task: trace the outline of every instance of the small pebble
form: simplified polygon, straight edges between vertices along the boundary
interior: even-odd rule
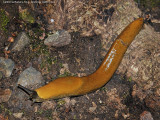
[[[9,89],[1,90],[0,88],[0,103],[4,102],[8,102],[9,99],[11,95],[12,91]]]
[[[11,59],[6,59],[2,57],[0,57],[0,70],[5,77],[10,77],[14,68],[15,64]]]
[[[144,111],[144,112],[140,114],[140,120],[154,120],[150,112],[146,111]]]
[[[94,112],[96,110],[97,106],[93,101],[92,103],[93,107],[90,107],[89,110],[90,112]]]
[[[59,30],[61,31],[58,31],[55,33],[47,37],[44,42],[45,45],[50,46],[61,47],[67,45],[71,42],[71,36],[68,32],[64,30]]]
[[[14,117],[19,119],[22,118],[23,113],[13,113],[13,115]]]
[[[50,19],[51,23],[55,22],[54,21],[54,19]]]

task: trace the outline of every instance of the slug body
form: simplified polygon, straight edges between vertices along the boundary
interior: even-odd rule
[[[64,97],[69,96],[76,96],[85,94],[93,91],[105,85],[110,79],[118,67],[128,47],[135,37],[139,32],[141,29],[143,25],[143,18],[138,18],[127,26],[117,38],[112,45],[109,51],[105,57],[104,60],[100,66],[94,73],[87,76],[81,77],[75,77],[69,76],[71,77],[65,77],[59,78],[51,82],[46,85],[34,90],[33,92],[34,94],[35,95],[31,94],[30,96],[33,101],[38,102],[48,99],[55,99]],[[19,87],[23,89],[23,86],[19,86]]]

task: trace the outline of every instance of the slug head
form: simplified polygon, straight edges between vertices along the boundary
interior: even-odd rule
[[[33,101],[33,103],[38,102],[42,102],[44,100],[42,99],[38,96],[38,95],[36,91],[32,90],[29,89],[19,84],[18,83],[18,88],[19,88],[25,92],[25,93],[29,95],[29,100]]]

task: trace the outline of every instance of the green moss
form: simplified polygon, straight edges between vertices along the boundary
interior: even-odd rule
[[[42,115],[44,111],[40,109],[40,110],[37,111],[37,114]]]
[[[64,74],[59,75],[58,77],[64,77],[71,76],[71,74],[65,71]]]
[[[61,106],[65,104],[66,103],[63,99],[59,99],[57,103],[58,106]]]
[[[37,114],[40,115],[44,115],[46,119],[47,118],[48,120],[52,120],[52,110],[51,109],[45,110],[39,109],[41,110],[37,111]]]
[[[77,120],[77,118],[75,114],[73,118],[75,120]]]
[[[49,120],[52,120],[52,110],[45,110],[44,113],[45,117]]]
[[[150,8],[157,7],[160,2],[159,0],[134,0],[141,6],[142,6],[146,8]]]
[[[100,90],[101,91],[107,92],[106,91],[105,85],[104,87],[101,87]]]
[[[6,15],[4,10],[2,9],[0,9],[0,30],[4,30],[2,31],[7,32],[7,29],[6,28],[9,21],[9,19],[7,15]]]
[[[56,60],[57,62],[56,58],[55,58],[51,56],[49,55],[51,54],[43,54],[42,62],[41,63],[40,67],[43,68],[47,67],[49,71],[51,69],[51,65],[54,64],[55,64]]]
[[[41,56],[41,62],[40,67],[41,69],[45,68],[45,70],[50,71],[53,63],[54,65],[57,61],[57,58],[54,56],[53,55],[50,51],[48,47],[45,45],[44,46],[44,41],[37,38],[34,36],[38,36],[44,32],[44,31],[36,29],[34,29],[33,32],[34,34],[32,36],[28,35],[30,36],[32,40],[30,46],[31,51],[32,51],[29,58],[30,58],[30,60],[34,58],[35,56],[37,57]]]
[[[130,83],[132,80],[132,78],[130,76],[128,80]]]
[[[7,108],[2,104],[0,104],[0,113],[3,112],[5,112],[6,116],[8,113],[8,115],[12,115],[13,113]]]
[[[63,64],[61,63],[59,65],[61,69],[63,66]]]
[[[122,97],[124,98],[122,99],[125,99],[130,95],[129,92],[128,93],[124,93]]]
[[[19,14],[20,18],[27,22],[32,23],[36,22],[35,21],[34,17],[29,13],[27,9],[23,9],[25,10],[21,10],[21,12]]]

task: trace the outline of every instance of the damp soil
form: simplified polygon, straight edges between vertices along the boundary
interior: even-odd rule
[[[101,41],[101,36],[83,37],[77,32],[71,33],[72,41],[69,45],[61,47],[52,47],[50,48],[43,45],[42,41],[37,40],[35,36],[42,35],[40,33],[36,33],[36,30],[39,29],[37,25],[32,24],[28,24],[28,26],[22,26],[22,28],[19,27],[22,23],[18,15],[18,4],[4,6],[4,4],[0,3],[0,6],[4,9],[9,13],[10,21],[7,26],[7,32],[0,31],[0,57],[4,57],[4,47],[8,44],[7,39],[14,32],[19,32],[25,30],[29,34],[30,29],[35,33],[34,36],[29,36],[32,38],[32,42],[20,52],[14,52],[9,53],[9,58],[13,60],[16,65],[14,70],[12,74],[9,78],[4,78],[0,81],[0,85],[1,89],[6,89],[8,88],[12,90],[13,94],[8,102],[0,103],[0,116],[3,116],[4,120],[16,120],[20,119],[33,120],[62,120],[66,119],[70,120],[74,119],[91,120],[107,120],[124,119],[128,119],[135,120],[140,119],[140,114],[145,110],[150,111],[154,119],[158,120],[158,116],[159,114],[147,107],[145,103],[137,98],[132,98],[132,89],[135,84],[134,81],[130,81],[123,75],[114,74],[110,81],[106,85],[100,89],[96,91],[83,96],[80,96],[69,98],[71,102],[68,106],[65,99],[53,100],[50,101],[55,106],[52,108],[46,108],[42,107],[42,103],[37,103],[33,104],[28,100],[26,100],[27,94],[24,99],[25,100],[19,101],[14,93],[16,91],[22,92],[17,89],[16,84],[20,73],[30,66],[32,66],[41,72],[46,83],[54,79],[59,77],[60,73],[59,71],[63,68],[63,64],[68,64],[69,72],[65,72],[63,76],[73,75],[78,76],[88,75],[94,72],[102,62],[103,58],[100,53],[104,51],[102,48]],[[13,113],[23,113],[22,118],[16,118]],[[40,48],[33,52],[33,48],[32,50],[31,47],[38,48],[34,45],[41,45]],[[50,60],[45,58],[50,57],[54,64],[49,64]],[[75,100],[75,104],[71,103]]]

